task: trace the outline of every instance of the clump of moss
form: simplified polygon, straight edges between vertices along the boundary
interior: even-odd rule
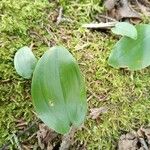
[[[46,46],[42,41],[32,38],[30,32],[34,29],[40,28],[43,22],[47,22],[48,18],[49,9],[53,10],[52,9],[53,4],[51,4],[46,1],[34,1],[24,0],[20,1],[16,0],[3,0],[0,4],[0,25],[1,23],[0,30],[1,34],[0,41],[1,50],[0,51],[0,136],[1,134],[0,141],[0,145],[6,141],[13,132],[17,132],[17,127],[16,129],[15,123],[17,119],[24,118],[28,122],[32,120],[33,116],[33,110],[30,93],[30,81],[24,80],[17,75],[14,69],[13,61],[14,55],[18,48],[22,47],[22,46],[26,45],[30,46],[31,42],[37,41],[40,46],[39,51],[44,49],[42,48]]]

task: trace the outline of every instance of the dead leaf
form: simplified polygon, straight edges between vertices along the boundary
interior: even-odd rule
[[[150,2],[147,0],[137,0],[139,3],[145,6],[150,7]],[[130,2],[132,1],[134,0],[130,0]]]
[[[150,9],[149,6],[150,8],[150,3],[146,1],[145,3],[141,2],[138,0],[136,0],[136,2],[138,6],[142,13],[146,16],[150,16]]]
[[[142,146],[145,150],[149,150],[150,146],[150,128],[145,128],[141,127],[137,132],[140,142]]]
[[[110,11],[111,10],[115,7],[116,4],[116,0],[106,0],[104,3],[104,7],[108,10]]]
[[[133,9],[130,4],[128,0],[106,0],[104,4],[104,5],[108,11],[108,16],[112,18],[116,18],[116,20],[129,19],[136,19],[141,20],[141,17],[138,12]]]
[[[49,143],[47,147],[47,150],[53,150],[53,148],[52,144]]]
[[[102,114],[107,112],[107,108],[105,107],[102,107],[98,108],[94,108],[90,109],[90,116],[92,119],[96,119]]]
[[[46,148],[47,146],[47,149],[50,149],[52,146],[51,142],[54,140],[59,140],[57,139],[58,135],[58,134],[52,130],[48,128],[45,124],[39,124],[39,131],[37,133],[38,144],[39,146],[42,150]]]
[[[119,20],[125,18],[134,18],[141,19],[141,18],[138,12],[135,11],[130,5],[128,1],[129,0],[121,0],[120,5],[118,5],[116,13],[117,11],[119,18],[118,17]]]
[[[118,150],[137,150],[138,148],[137,143],[138,145],[138,140],[135,134],[133,133],[129,133],[122,135],[120,138],[118,145]]]
[[[136,133],[135,131],[122,135],[120,138],[118,144],[118,150],[150,150],[150,130],[149,126],[148,128],[145,128],[141,127]]]

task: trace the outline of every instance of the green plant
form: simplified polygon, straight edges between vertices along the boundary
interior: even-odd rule
[[[136,40],[137,38],[137,31],[135,27],[131,24],[127,22],[120,22],[116,23],[115,27],[110,30],[115,34],[119,35],[126,36],[128,37]]]
[[[18,50],[15,56],[14,62],[16,70],[22,77],[29,78],[33,74],[31,90],[33,102],[36,111],[40,119],[49,127],[53,129],[57,132],[63,134],[69,132],[71,126],[79,127],[83,123],[86,113],[87,109],[86,94],[84,81],[81,75],[78,64],[71,54],[70,54],[68,50],[63,47],[56,46],[51,48],[42,56],[38,62],[36,60],[32,52],[28,47],[24,47]]]
[[[150,58],[149,60],[150,54],[150,48],[149,44],[150,38],[150,25],[142,24],[136,25],[135,28],[132,26],[130,25],[121,24],[117,25],[116,26],[114,31],[114,29],[112,30],[115,34],[116,33],[124,36],[117,42],[112,51],[109,57],[108,63],[112,66],[116,68],[126,68],[126,67],[130,70],[139,70],[144,68],[150,65]],[[136,36],[136,32],[137,30],[137,38]],[[116,32],[114,32],[115,30]],[[135,30],[136,28],[136,31]],[[127,32],[124,32],[125,31]]]
[[[23,47],[16,52],[14,59],[14,65],[16,70],[19,75],[26,79],[32,78],[31,77],[33,72],[35,68],[37,61],[37,60],[32,52],[32,51],[29,47],[25,46],[26,47]]]

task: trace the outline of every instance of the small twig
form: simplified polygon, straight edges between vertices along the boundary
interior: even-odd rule
[[[31,135],[27,140],[26,140],[22,142],[26,142],[30,141],[33,137],[37,135],[37,131]]]
[[[73,140],[75,132],[77,131],[77,128],[73,127],[72,127],[69,132],[68,134],[67,132],[67,134],[63,136],[62,142],[60,146],[59,150],[68,150]]]
[[[111,29],[109,28],[114,27],[117,22],[109,22],[105,23],[93,23],[87,24],[83,24],[82,27],[90,29]]]
[[[74,22],[72,20],[68,18],[64,18],[63,15],[63,8],[62,6],[59,10],[59,15],[58,15],[56,23],[57,25],[61,23],[62,22],[66,22],[64,21],[69,22]]]
[[[30,47],[31,51],[34,45],[33,41],[32,43],[31,41]]]
[[[91,100],[93,97],[93,95],[91,95],[87,98],[87,102]]]
[[[22,136],[22,135],[28,131],[39,122],[39,119],[36,119],[38,120],[34,120],[36,121],[34,122],[26,129],[18,134],[18,137]]]
[[[133,82],[134,79],[134,71],[131,71],[130,77]]]
[[[1,80],[0,82],[2,83],[6,83],[12,81],[11,79],[7,79],[5,80]]]
[[[62,20],[62,17],[63,7],[60,7],[59,11],[59,15],[58,15],[56,24],[58,25]]]
[[[119,22],[117,20],[108,16],[102,15],[97,16],[99,17],[110,20],[110,21]]]

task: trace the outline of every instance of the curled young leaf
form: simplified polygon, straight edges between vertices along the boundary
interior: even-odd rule
[[[119,35],[126,36],[133,39],[137,39],[137,31],[135,27],[131,24],[126,22],[120,22],[116,23],[115,27],[110,30],[115,34]]]
[[[24,78],[28,79],[31,78],[33,72],[37,62],[37,60],[29,47],[25,46],[21,48],[16,52],[14,59],[14,65],[16,70],[18,74]]]
[[[33,75],[32,86],[32,93],[33,103],[35,108],[38,115],[45,124],[59,133],[63,134],[69,131],[71,125],[78,126],[83,123],[86,114],[87,108],[86,96],[85,87],[84,81],[81,75],[78,64],[68,50],[62,47],[55,46],[57,47],[50,48],[41,58],[38,62]]]
[[[150,65],[150,25],[144,25],[140,24],[142,25],[137,25],[136,27],[138,34],[138,36],[136,40],[130,39],[132,38],[123,37],[117,42],[115,46],[110,55],[108,62],[110,65],[116,68],[123,68],[127,67],[130,70],[139,70],[144,68]]]

